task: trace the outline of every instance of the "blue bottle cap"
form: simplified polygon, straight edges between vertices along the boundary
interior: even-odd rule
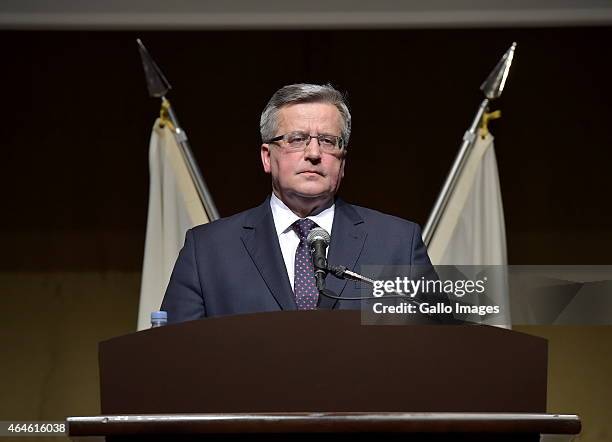
[[[155,312],[151,312],[151,320],[154,321],[154,320],[157,321],[162,320],[167,321],[168,316],[166,311],[153,311]]]

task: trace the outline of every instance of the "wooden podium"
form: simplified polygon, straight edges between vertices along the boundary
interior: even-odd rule
[[[581,430],[577,415],[546,415],[547,344],[544,339],[494,327],[469,325],[451,326],[429,325],[362,325],[359,311],[322,311],[291,311],[213,318],[171,325],[115,338],[100,344],[101,416],[68,418],[69,436],[106,436],[113,440],[132,440],[147,436],[167,437],[171,440],[201,436],[226,438],[230,437],[265,439],[318,433],[316,437],[351,437],[356,433],[398,438],[413,435],[419,440],[539,440],[539,433],[576,434]]]

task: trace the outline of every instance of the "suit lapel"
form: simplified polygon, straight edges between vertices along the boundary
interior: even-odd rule
[[[275,228],[270,206],[269,197],[265,202],[250,213],[243,226],[241,238],[247,251],[272,294],[280,306],[282,310],[293,310],[297,309],[291,288]]]
[[[353,270],[362,251],[367,235],[363,225],[364,221],[352,206],[337,198],[336,203],[330,246],[328,253],[328,263],[335,265],[343,265],[349,269]],[[339,279],[329,274],[326,279],[326,287],[340,297],[348,281]],[[320,309],[330,309],[336,307],[338,301],[323,296],[319,305]]]

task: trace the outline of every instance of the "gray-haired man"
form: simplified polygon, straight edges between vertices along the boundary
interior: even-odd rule
[[[360,265],[430,265],[417,224],[368,209],[348,204],[336,197],[345,170],[346,154],[351,128],[351,115],[342,94],[329,85],[297,84],[283,87],[274,94],[261,115],[260,126],[262,138],[261,157],[264,171],[272,176],[272,194],[260,206],[190,230],[176,264],[161,309],[168,311],[169,322],[177,322],[211,316],[266,311],[321,308],[359,308],[359,302],[318,298],[312,265],[307,255],[305,237],[309,229],[318,226],[331,233],[328,262],[359,271]],[[333,277],[327,277],[327,287],[340,296],[355,297],[361,294],[356,287]]]

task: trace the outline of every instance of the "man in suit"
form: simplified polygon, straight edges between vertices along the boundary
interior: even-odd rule
[[[344,172],[351,127],[351,115],[342,94],[329,85],[296,84],[283,87],[274,94],[261,115],[261,158],[264,171],[271,175],[272,193],[260,206],[189,230],[173,271],[162,305],[171,323],[220,315],[282,310],[325,308],[359,308],[359,302],[319,297],[314,281],[313,265],[309,257],[305,239],[309,230],[318,226],[331,233],[331,241],[328,252],[328,262],[358,271],[362,265],[431,265],[418,226],[414,223],[369,209],[349,204],[336,197]],[[327,288],[342,297],[357,297],[361,295],[359,286],[331,276],[327,276]]]

